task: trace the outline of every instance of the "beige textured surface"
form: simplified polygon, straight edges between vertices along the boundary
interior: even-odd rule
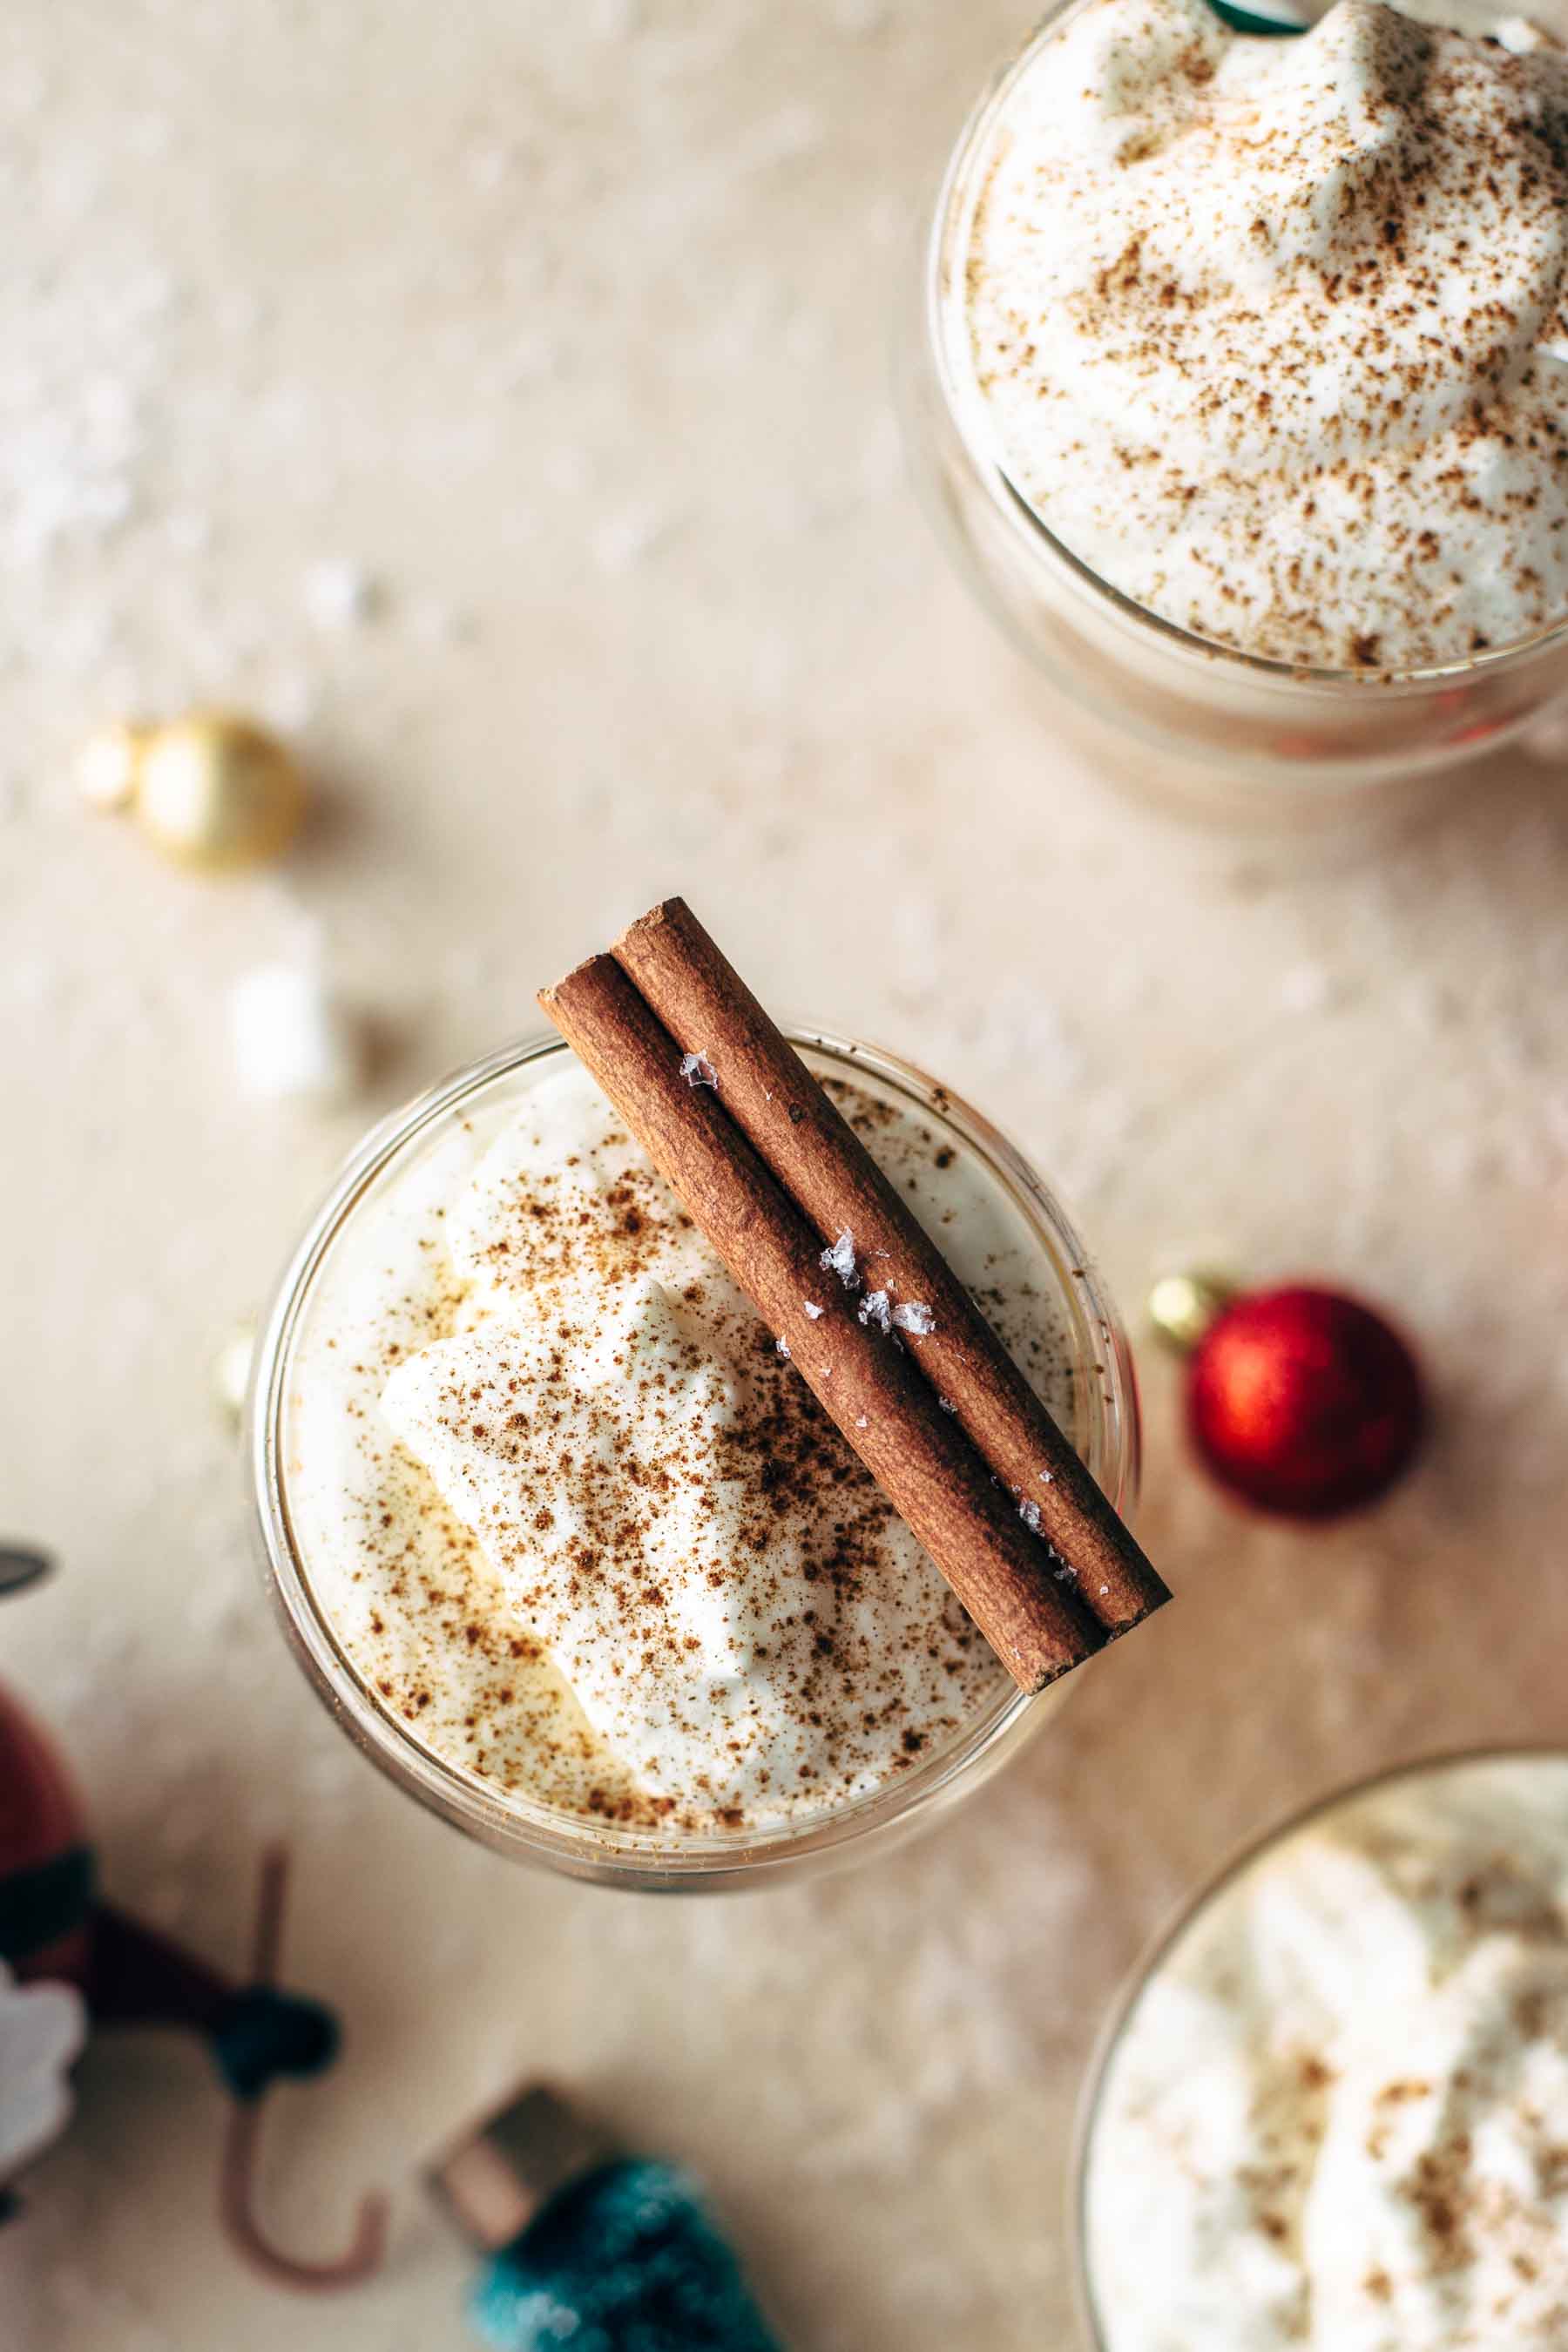
[[[310,5],[292,0],[14,0],[0,28],[0,664],[7,1275],[0,1517],[64,1556],[54,1589],[5,1608],[0,1659],[79,1759],[114,1892],[233,1963],[258,1840],[281,1826],[300,1856],[292,1970],[346,2008],[352,2053],[330,2089],[278,2103],[269,2204],[292,2242],[327,2245],[368,2179],[397,2191],[395,2262],[374,2293],[301,2307],[239,2273],[209,2221],[218,2102],[193,2055],[123,2040],[89,2054],[79,2126],[0,2246],[0,2340],[25,2352],[412,2352],[455,2342],[458,2261],[410,2185],[415,2160],[517,2075],[545,2064],[712,2178],[795,2352],[1019,2352],[1065,2342],[1068,2258],[1060,2213],[1074,2101],[1105,1999],[1149,1927],[1237,1836],[1359,1768],[1443,1742],[1560,1728],[1568,1318],[1568,818],[1556,776],[1521,766],[1473,785],[1446,824],[1340,870],[1168,828],[1098,790],[1054,744],[1037,688],[948,576],[902,484],[887,394],[887,317],[925,169],[1023,7],[846,0]],[[638,1903],[520,1874],[414,1811],[347,1749],[294,1673],[253,1584],[231,1444],[212,1406],[206,1362],[232,1317],[250,1309],[369,1102],[331,1120],[246,1105],[230,1071],[223,999],[235,976],[319,920],[342,982],[377,1019],[382,1103],[523,1024],[534,985],[674,887],[712,915],[766,996],[912,1052],[993,1110],[1065,1184],[1123,1297],[1195,1246],[1245,1270],[1333,1273],[1395,1304],[1426,1352],[1443,1424],[1426,1470],[1379,1519],[1326,1538],[1257,1530],[1222,1506],[1181,1459],[1168,1368],[1149,1360],[1148,1542],[1184,1599],[1100,1669],[1015,1775],[929,1843],[858,1876],[758,1901]],[[220,888],[161,867],[132,834],[79,814],[63,777],[74,738],[101,714],[222,690],[289,721],[327,788],[315,835],[280,877]],[[311,620],[307,575],[338,558],[384,587],[375,617],[334,632]]]

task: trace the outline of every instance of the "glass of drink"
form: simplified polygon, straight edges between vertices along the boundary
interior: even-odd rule
[[[256,1519],[268,1571],[298,1657],[341,1725],[390,1777],[430,1809],[497,1848],[586,1878],[643,1889],[756,1885],[871,1851],[942,1815],[1045,1725],[1061,1696],[1020,1695],[604,1101],[560,1039],[543,1035],[473,1064],[379,1127],[353,1159],[311,1223],[281,1285],[257,1355],[247,1425]],[[1126,1515],[1135,1497],[1140,1433],[1130,1358],[1114,1307],[1060,1208],[1031,1166],[975,1111],[915,1068],[872,1047],[812,1032],[795,1040],[971,1286],[1112,1503]],[[534,1348],[525,1412],[496,1416],[505,1477],[527,1491],[528,1544],[578,1546],[549,1641],[493,1563],[448,1498],[487,1470],[461,1403],[442,1422],[445,1367],[477,1331],[481,1347]],[[730,1602],[752,1614],[715,1631],[692,1561]],[[643,1383],[628,1406],[627,1360]],[[667,1592],[647,1563],[671,1567]]]

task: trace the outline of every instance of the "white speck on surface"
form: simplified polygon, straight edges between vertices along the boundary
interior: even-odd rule
[[[432,646],[446,646],[462,644],[474,634],[474,625],[469,616],[460,609],[437,597],[422,596],[413,601],[406,610],[406,625],[411,635],[421,643]]]
[[[489,370],[489,383],[495,392],[503,396],[545,386],[563,371],[566,346],[559,336],[532,331],[517,337]],[[541,475],[545,478],[552,469],[547,467]],[[560,487],[552,479],[551,487]]]
[[[718,1078],[714,1066],[706,1055],[690,1051],[683,1055],[679,1072],[690,1087],[704,1087],[718,1091]]]
[[[858,1310],[858,1318],[862,1325],[873,1325],[885,1335],[890,1334],[893,1324],[893,1314],[889,1294],[886,1289],[879,1289],[867,1294],[861,1302]]]
[[[165,517],[163,526],[164,539],[172,552],[183,558],[204,554],[211,546],[215,536],[212,517],[202,510],[177,510]]]
[[[788,1339],[780,1339],[773,1341],[773,1345],[778,1350],[781,1356],[788,1356],[790,1349]]]
[[[543,454],[539,463],[538,479],[551,491],[564,499],[574,499],[585,493],[594,478],[593,466],[586,453],[574,444],[564,444]]]
[[[147,446],[143,422],[148,383],[157,365],[157,305],[145,299],[154,273],[134,272],[103,297],[108,308],[90,343],[61,338],[52,301],[34,302],[26,364],[10,363],[0,374],[0,541],[18,562],[47,563],[71,545],[101,543],[127,523],[137,508]],[[112,373],[82,369],[83,352],[112,343],[117,356]]]
[[[763,172],[792,162],[819,147],[824,136],[824,119],[816,108],[802,101],[782,110],[770,121],[756,125],[733,160],[732,169],[741,174]]]
[[[600,570],[614,576],[632,571],[666,542],[676,528],[677,517],[667,506],[649,505],[631,508],[605,519],[592,533],[590,543],[594,558]]]
[[[363,625],[374,618],[383,598],[374,577],[363,563],[344,557],[322,559],[310,566],[304,578],[303,590],[305,608],[311,625],[323,631],[342,631]]]
[[[1054,1474],[1047,1469],[1042,1469],[1038,1475],[1042,1483],[1048,1485],[1055,1484]]]
[[[301,671],[283,675],[261,691],[258,698],[261,715],[279,732],[290,736],[300,732],[318,717],[321,694],[317,681]]]
[[[1031,1532],[1037,1534],[1041,1532],[1042,1519],[1039,1504],[1026,1498],[1019,1502],[1018,1509],[1020,1517]]]
[[[41,957],[22,960],[4,971],[5,992],[16,1008],[25,1013],[47,1013],[57,1015],[66,1009],[70,994],[70,981],[68,968],[48,959]]]
[[[853,1234],[847,1228],[831,1246],[822,1252],[819,1261],[824,1269],[836,1273],[846,1287],[852,1289],[858,1287],[860,1282]]]
[[[895,1306],[892,1311],[892,1323],[899,1328],[919,1336],[929,1335],[935,1328],[934,1315],[928,1304],[917,1301],[907,1301]]]
[[[481,193],[489,193],[504,185],[515,168],[517,159],[515,152],[506,142],[491,140],[477,145],[464,161],[464,175],[471,187]]]
[[[803,1301],[804,1310],[808,1318],[815,1321],[821,1318],[825,1311],[821,1307],[809,1300]]]
[[[230,1024],[236,1075],[243,1093],[258,1100],[309,1103],[323,1108],[338,1106],[354,1094],[363,1077],[363,1045],[356,1024],[317,971],[307,963],[279,962],[256,966],[236,983],[230,996]]]
[[[866,1415],[857,1416],[856,1424],[858,1428],[863,1429],[868,1426],[868,1420]]]
[[[1300,963],[1288,970],[1281,978],[1279,994],[1282,1008],[1294,1013],[1310,1014],[1325,1010],[1333,1001],[1335,992],[1332,975],[1325,967],[1314,963]]]

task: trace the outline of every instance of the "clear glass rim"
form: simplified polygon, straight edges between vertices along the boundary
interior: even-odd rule
[[[1045,1721],[1054,1693],[1030,1697],[1010,1687],[931,1763],[806,1824],[671,1838],[657,1830],[588,1823],[511,1791],[504,1797],[421,1748],[379,1707],[318,1605],[292,1533],[282,1458],[282,1419],[292,1345],[317,1273],[346,1219],[396,1155],[468,1097],[506,1076],[569,1049],[553,1031],[533,1034],[458,1070],[377,1124],[343,1167],[287,1265],[258,1343],[247,1410],[246,1471],[265,1570],[291,1644],[328,1709],[375,1763],[424,1805],[492,1845],[602,1883],[700,1887],[757,1883],[808,1856],[826,1857],[955,1796]],[[789,1027],[793,1042],[854,1066],[902,1092],[973,1146],[1028,1222],[1031,1234],[1056,1267],[1079,1361],[1102,1366],[1105,1381],[1079,1380],[1077,1443],[1115,1507],[1126,1512],[1137,1493],[1141,1431],[1131,1352],[1114,1306],[1066,1213],[1029,1163],[982,1114],[909,1061],[815,1025]]]
[[[1568,637],[1568,614],[1521,638],[1443,664],[1404,669],[1363,669],[1303,665],[1245,651],[1172,623],[1106,581],[1059,539],[1006,474],[998,449],[976,436],[976,395],[966,383],[950,314],[963,311],[949,296],[955,236],[965,253],[980,193],[975,171],[1016,84],[1066,19],[1092,0],[1056,0],[1016,52],[998,69],[968,118],[943,171],[925,250],[922,298],[927,341],[944,403],[970,464],[1004,526],[1019,547],[1060,570],[1132,631],[1146,633],[1183,656],[1275,685],[1326,697],[1376,692],[1411,695],[1457,685],[1515,665]]]
[[[1448,1749],[1384,1767],[1341,1784],[1300,1807],[1269,1829],[1247,1838],[1195,1892],[1183,1897],[1167,1923],[1157,1929],[1118,1994],[1098,2032],[1079,2104],[1069,2178],[1069,2227],[1074,2251],[1075,2296],[1081,2332],[1092,2352],[1113,2352],[1096,2294],[1088,2237],[1089,2160],[1106,2093],[1125,2034],[1145,1992],[1200,1916],[1277,1848],[1342,1809],[1382,1790],[1468,1766],[1506,1762],[1568,1762],[1568,1744],[1527,1740],[1515,1743],[1491,1741]]]

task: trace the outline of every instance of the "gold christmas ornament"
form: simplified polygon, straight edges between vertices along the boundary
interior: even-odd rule
[[[279,740],[242,714],[222,710],[196,710],[156,727],[121,722],[100,731],[84,749],[78,771],[83,794],[94,807],[114,811],[131,809],[149,839],[165,855],[197,870],[216,872],[244,867],[279,856],[291,840],[303,816],[307,789],[298,764]]]
[[[1220,1276],[1204,1271],[1170,1274],[1155,1282],[1147,1299],[1147,1315],[1152,1328],[1165,1343],[1183,1354],[1192,1351],[1219,1312],[1237,1295],[1237,1286]]]

